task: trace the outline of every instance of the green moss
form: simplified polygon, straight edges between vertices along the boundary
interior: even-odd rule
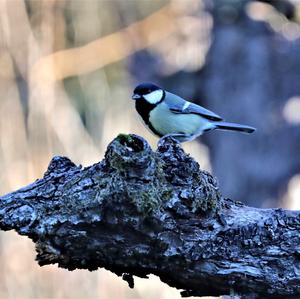
[[[133,135],[128,134],[119,134],[115,140],[110,146],[108,151],[106,152],[106,156],[107,160],[112,167],[118,170],[123,173],[127,173],[129,171],[134,171],[135,165],[140,163],[147,158],[144,158],[149,154],[146,150],[144,153],[144,145],[143,140],[138,138]]]
[[[199,210],[204,212],[207,211],[215,211],[219,208],[219,204],[221,197],[220,192],[212,186],[210,185],[205,185],[207,186],[203,186],[200,190],[195,191],[194,194],[195,195],[191,205],[193,213],[194,212],[199,211]]]
[[[116,139],[122,144],[125,143],[132,143],[134,139],[130,134],[124,134],[122,133],[118,135]]]
[[[145,216],[152,214],[159,210],[163,202],[167,201],[172,195],[172,191],[173,190],[164,188],[161,186],[157,186],[153,184],[149,184],[149,187],[145,190],[136,190],[129,192],[129,198],[131,198],[132,203],[136,206],[137,210]]]
[[[110,165],[114,168],[120,171],[124,170],[126,167],[127,163],[126,159],[124,162],[124,158],[120,155],[116,153],[115,152],[112,156],[111,154],[110,161]]]
[[[151,187],[145,191],[137,190],[129,194],[129,198],[131,198],[132,203],[135,205],[138,211],[139,212],[145,215],[148,215],[159,209],[161,205],[161,201],[157,191],[155,188]]]
[[[116,139],[122,145],[128,148],[130,148],[135,152],[139,152],[143,150],[143,142],[139,139],[130,134],[119,134]]]
[[[130,194],[130,198],[132,198],[132,201],[136,206],[139,212],[148,215],[160,209],[162,204],[170,199],[173,193],[173,188],[166,183],[165,175],[163,167],[164,167],[164,162],[161,160],[156,158],[156,168],[155,173],[153,177],[153,181],[147,185],[147,189],[140,190],[136,190]]]

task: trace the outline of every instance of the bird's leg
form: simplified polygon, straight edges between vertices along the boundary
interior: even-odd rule
[[[180,141],[180,138],[184,138],[185,140],[187,138],[186,134],[180,133],[170,133],[172,134],[168,134],[161,137],[158,142],[158,146],[162,145],[165,141],[165,140],[169,138],[173,141],[180,144],[183,141]]]

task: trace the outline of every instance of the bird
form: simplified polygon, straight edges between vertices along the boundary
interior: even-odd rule
[[[177,95],[163,89],[155,84],[146,82],[136,86],[133,92],[132,99],[135,100],[135,106],[136,110],[141,117],[143,122],[149,130],[160,138],[171,137],[177,141],[182,142],[190,141],[196,138],[206,132],[217,129],[234,131],[246,133],[253,133],[256,129],[253,127],[236,123],[227,122],[221,117],[215,113],[201,106],[186,100]]]

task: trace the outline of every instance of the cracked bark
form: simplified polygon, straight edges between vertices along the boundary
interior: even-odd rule
[[[81,269],[95,270],[100,266],[117,274],[127,281],[131,288],[134,284],[133,276],[146,277],[151,273],[159,276],[161,280],[171,286],[182,290],[182,296],[226,295],[234,292],[249,298],[300,298],[300,241],[299,237],[300,225],[300,211],[290,211],[279,209],[260,209],[249,207],[221,196],[215,178],[200,168],[196,161],[184,152],[179,144],[169,139],[160,142],[157,150],[153,152],[144,139],[135,135],[119,135],[108,147],[104,160],[91,166],[84,168],[77,166],[66,157],[54,157],[51,162],[43,178],[26,187],[0,198],[0,229],[5,230],[15,229],[19,234],[29,236],[36,244],[37,260],[40,265],[54,264],[70,270]]]

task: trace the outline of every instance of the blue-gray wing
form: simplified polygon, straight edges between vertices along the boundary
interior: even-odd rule
[[[193,103],[186,101],[178,96],[175,95],[168,92],[166,92],[166,94],[165,101],[171,111],[175,113],[184,114],[197,114],[207,119],[215,121],[219,121],[223,120],[223,118],[211,111]]]

